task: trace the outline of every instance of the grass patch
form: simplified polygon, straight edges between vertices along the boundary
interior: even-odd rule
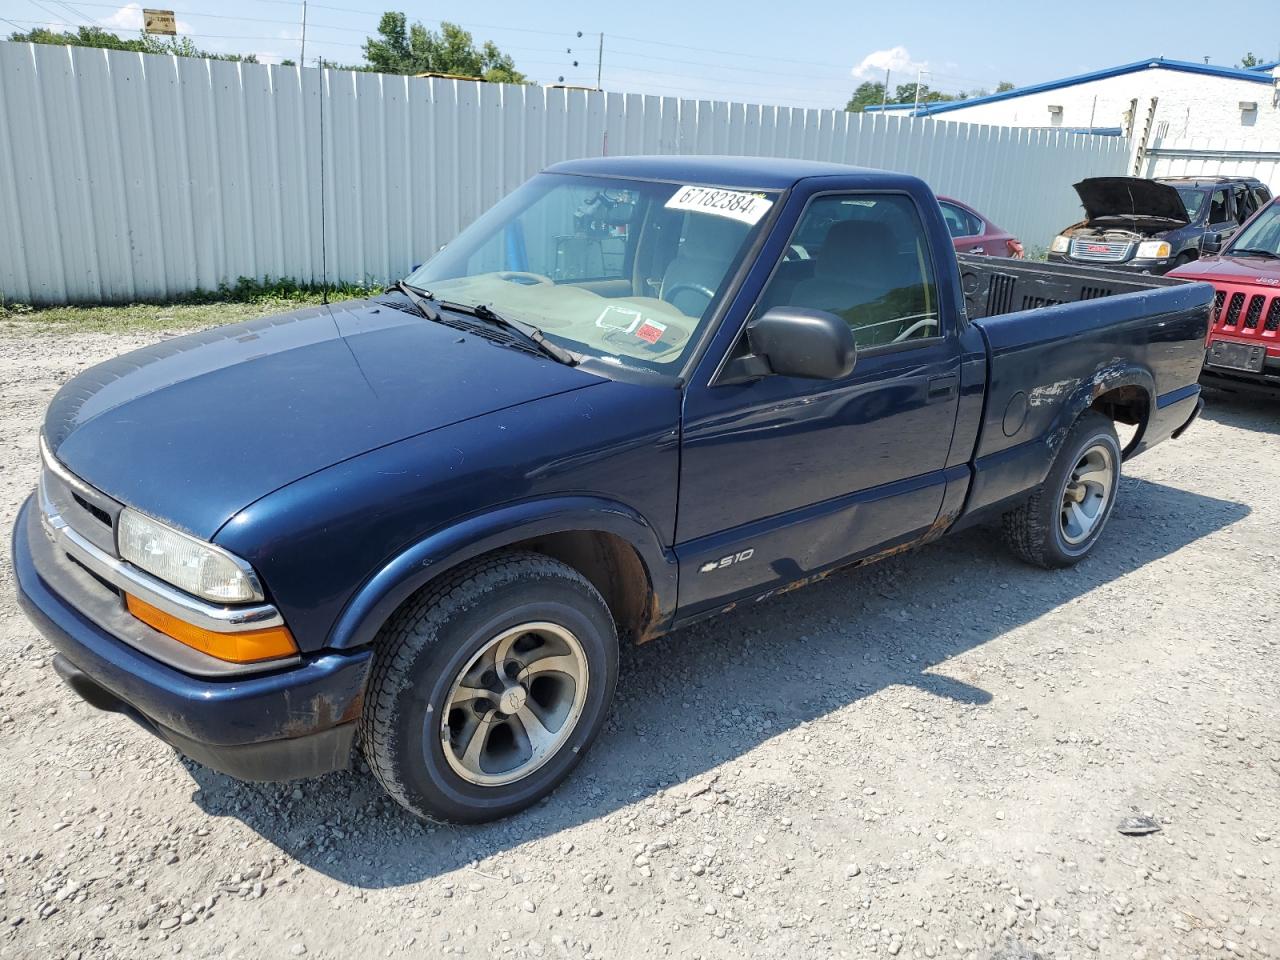
[[[138,333],[194,330],[241,321],[321,303],[324,290],[318,285],[300,285],[288,280],[258,281],[242,278],[233,286],[225,285],[215,291],[199,291],[172,301],[86,306],[60,306],[38,307],[0,302],[0,334],[21,335],[93,333]],[[329,287],[329,301],[367,297],[382,292],[380,286],[343,285]]]

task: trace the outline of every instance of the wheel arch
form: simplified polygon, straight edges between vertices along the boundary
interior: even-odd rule
[[[580,571],[601,593],[618,623],[620,639],[641,642],[661,633],[670,621],[676,606],[677,569],[674,554],[663,546],[660,537],[644,517],[627,505],[595,497],[568,497],[523,502],[463,520],[429,534],[403,550],[368,578],[343,610],[330,633],[327,646],[346,650],[370,643],[390,616],[419,589],[468,560],[504,549],[524,549],[545,554]]]
[[[1156,395],[1154,379],[1148,370],[1136,365],[1116,364],[1103,367],[1081,382],[1067,399],[1050,434],[1051,454],[1056,455],[1072,427],[1084,413],[1093,410],[1116,422],[1136,427],[1136,432],[1121,452],[1126,459],[1140,444],[1154,408]]]

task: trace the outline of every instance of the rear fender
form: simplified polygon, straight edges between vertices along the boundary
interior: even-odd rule
[[[1156,391],[1154,379],[1146,369],[1131,363],[1116,362],[1099,368],[1088,378],[1081,381],[1067,397],[1045,438],[1049,453],[1044,472],[1045,476],[1073,424],[1100,398],[1113,391],[1127,387],[1132,387],[1142,391],[1146,397],[1148,413],[1156,407]],[[1133,449],[1141,440],[1146,423],[1138,423],[1138,432],[1125,451]]]
[[[329,636],[328,646],[341,650],[370,644],[383,624],[408,597],[430,581],[474,557],[535,538],[573,531],[588,531],[614,534],[633,546],[645,567],[652,592],[653,615],[650,624],[651,634],[670,620],[676,606],[677,568],[674,554],[664,548],[659,537],[642,515],[623,504],[599,498],[580,496],[527,501],[475,516],[432,533],[400,553],[369,578],[343,610]]]
[[[1132,386],[1145,392],[1149,410],[1154,409],[1154,382],[1149,372],[1135,364],[1116,362],[1100,366],[1088,377],[1078,381],[1060,381],[1030,389],[1026,408],[1034,418],[1037,408],[1053,407],[1053,413],[1041,420],[1033,439],[1012,445],[978,458],[966,505],[956,529],[976,524],[1020,501],[1042,484],[1073,425],[1101,397],[1111,391]],[[1146,426],[1139,424],[1139,433],[1126,450],[1135,450]],[[995,429],[1000,430],[999,421],[995,420]]]

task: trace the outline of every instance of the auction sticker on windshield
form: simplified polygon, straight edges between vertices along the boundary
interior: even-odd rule
[[[673,196],[666,202],[665,207],[669,209],[708,213],[737,220],[752,225],[756,224],[772,206],[773,201],[757,193],[721,189],[692,185],[687,185],[679,188]]]

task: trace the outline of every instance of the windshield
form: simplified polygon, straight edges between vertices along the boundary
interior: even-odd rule
[[[1273,203],[1267,207],[1246,226],[1237,233],[1226,252],[1230,253],[1247,250],[1262,251],[1280,256],[1280,204]]]
[[[499,314],[538,326],[547,338],[572,351],[620,364],[669,371],[682,361],[723,296],[733,274],[778,194],[636,180],[541,174],[508,196],[406,280],[440,300],[468,306],[486,304]]]
[[[1207,191],[1189,187],[1177,187],[1177,191],[1180,196],[1187,211],[1189,221],[1195,222],[1207,196]]]

